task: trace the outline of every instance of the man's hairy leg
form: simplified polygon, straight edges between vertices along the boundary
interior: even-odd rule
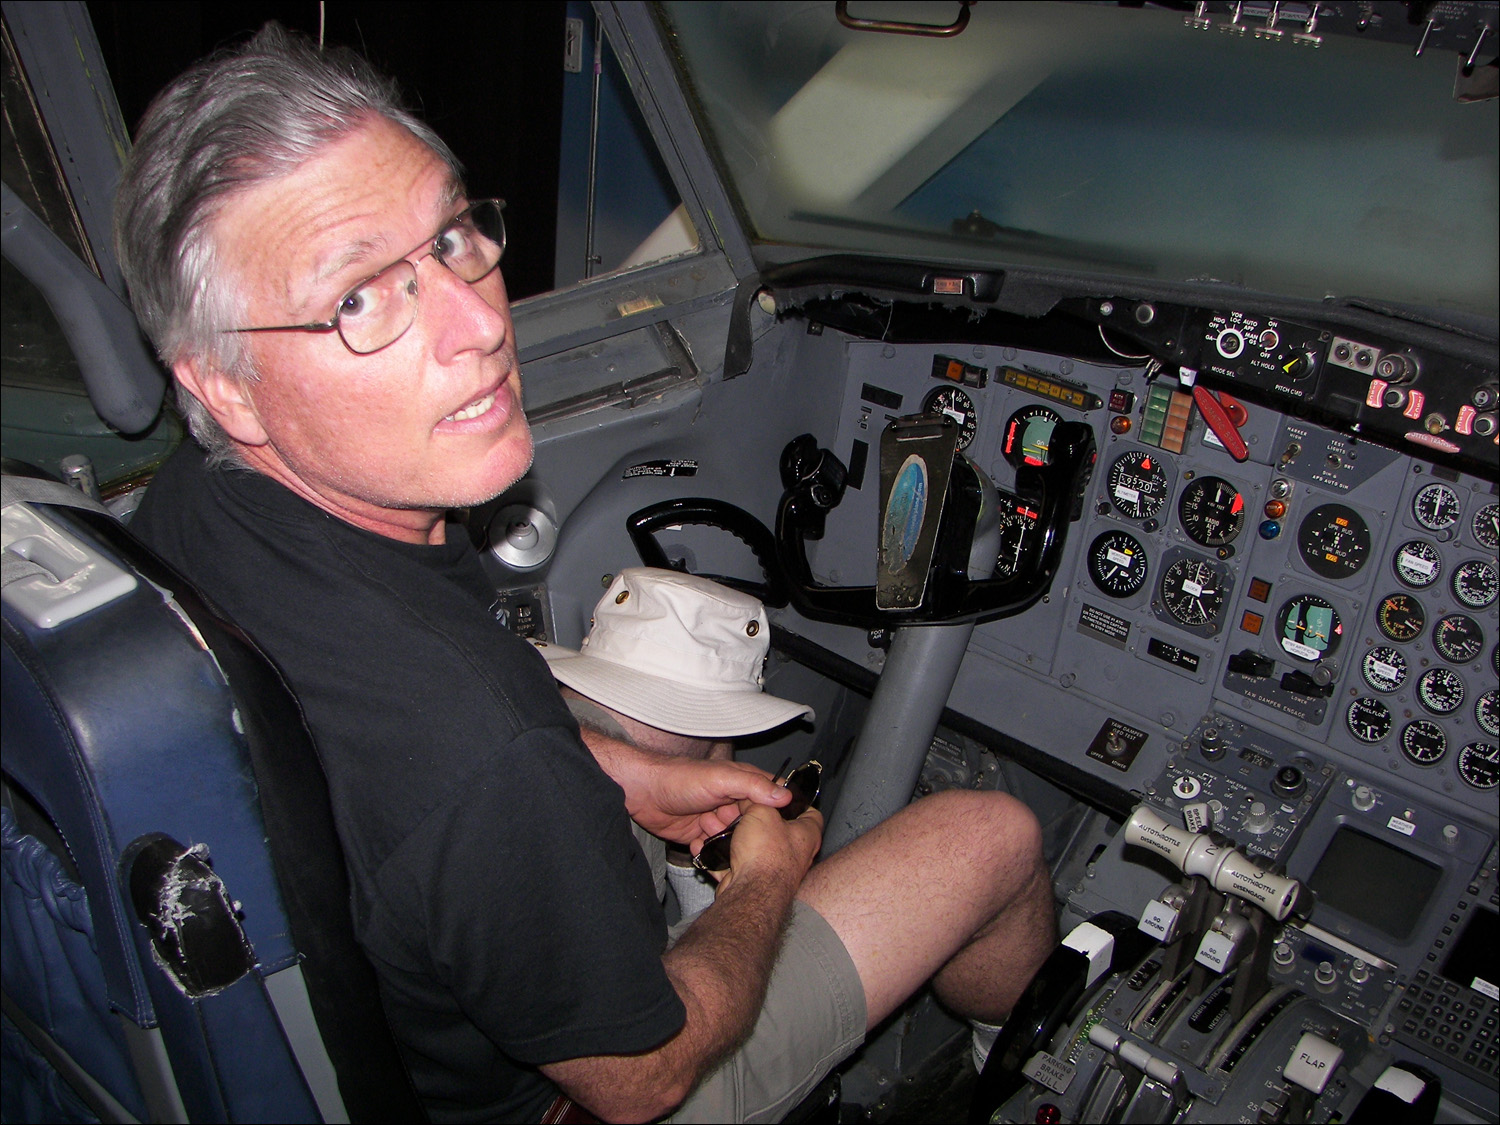
[[[939,998],[959,1016],[997,1023],[1007,1014],[1056,942],[1055,913],[1037,822],[1028,808],[1008,795],[994,792],[944,791],[915,802],[813,868],[797,894],[830,922],[850,953],[864,985],[871,1028],[887,1016],[931,976]]]

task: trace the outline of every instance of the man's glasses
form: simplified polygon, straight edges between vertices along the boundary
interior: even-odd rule
[[[337,331],[345,345],[355,354],[370,354],[392,344],[406,332],[414,321],[418,299],[417,262],[429,255],[467,283],[475,284],[497,268],[506,244],[502,199],[487,199],[473,203],[433,237],[402,258],[355,285],[340,298],[333,318],[325,322],[230,329],[235,333],[282,331]]]
[[[790,790],[793,797],[788,804],[778,809],[783,819],[795,819],[815,804],[819,794],[822,768],[818,761],[810,761],[782,777],[789,760],[776,773],[776,783]],[[704,872],[718,874],[730,868],[731,839],[738,821],[734,825],[707,839],[694,860],[694,866]]]

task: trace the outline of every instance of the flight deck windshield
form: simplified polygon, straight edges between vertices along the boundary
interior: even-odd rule
[[[995,3],[973,5],[967,27],[950,38],[881,33],[840,26],[833,3],[666,3],[663,8],[698,114],[734,186],[762,262],[785,260],[796,246],[997,265],[1041,267],[1166,283],[1207,283],[1307,300],[1370,301],[1493,318],[1497,315],[1497,100],[1471,95],[1453,54],[1349,34],[1323,34],[1286,18],[1279,36],[1195,26],[1190,10],[1106,5]],[[959,4],[853,4],[850,15],[947,24]]]

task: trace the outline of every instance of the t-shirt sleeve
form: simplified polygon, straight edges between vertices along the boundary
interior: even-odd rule
[[[528,730],[495,752],[453,790],[453,798],[434,809],[386,866],[380,881],[385,926],[425,936],[426,948],[412,953],[430,965],[472,1022],[511,1059],[533,1065],[589,1055],[639,1052],[657,1046],[681,1027],[686,1013],[662,966],[666,927],[645,858],[631,836],[622,794],[568,728],[546,727]]]

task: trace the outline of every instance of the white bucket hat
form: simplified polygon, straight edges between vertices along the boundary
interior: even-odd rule
[[[535,642],[557,680],[610,709],[662,730],[691,737],[727,738],[765,731],[803,715],[813,718],[813,708],[763,693],[763,667],[769,648],[769,622],[759,599],[704,578],[669,570],[631,567],[618,574],[596,607],[590,632],[577,652],[548,642]]]

